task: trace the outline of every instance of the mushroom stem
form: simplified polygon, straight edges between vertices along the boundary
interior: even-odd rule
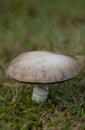
[[[38,85],[38,86],[34,88],[32,96],[32,100],[37,101],[35,102],[40,103],[45,102],[48,96],[48,92],[49,90],[48,85]]]

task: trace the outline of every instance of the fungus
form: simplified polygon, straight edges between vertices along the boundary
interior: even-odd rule
[[[38,103],[46,101],[46,98],[47,100],[49,90],[48,85],[48,84],[52,83],[51,84],[57,83],[59,82],[68,80],[76,76],[80,71],[80,67],[76,60],[75,59],[68,56],[63,55],[50,52],[42,51],[30,51],[32,52],[28,52],[21,54],[12,60],[8,68],[7,73],[8,76],[18,81],[31,84],[37,84],[37,87],[34,88],[32,96],[32,100],[36,101]]]

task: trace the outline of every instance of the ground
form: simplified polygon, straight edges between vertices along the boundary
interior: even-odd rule
[[[43,0],[30,1],[26,0],[24,2],[20,0],[11,1],[9,0],[7,2],[4,0],[0,2],[0,130],[85,130],[85,1],[83,0],[79,1],[75,0],[70,1],[70,0],[65,1],[61,0],[56,1],[56,0],[51,1],[51,0],[47,1]],[[38,104],[32,101],[31,100],[32,90],[35,85],[26,84],[20,83],[11,79],[6,76],[6,71],[9,64],[12,59],[19,54],[27,51],[31,51],[33,50],[44,50],[51,51],[56,53],[68,55],[73,57],[77,59],[80,64],[81,68],[81,73],[75,78],[67,82],[60,83],[58,84],[50,85],[50,89],[48,99],[44,104]]]

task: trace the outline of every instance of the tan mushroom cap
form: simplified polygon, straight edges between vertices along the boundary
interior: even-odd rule
[[[70,57],[62,55],[49,52],[41,51],[32,51],[30,52],[24,53],[18,56],[13,60],[12,61],[7,71],[7,75],[12,78],[19,81],[23,82],[34,83],[52,83],[59,82],[70,79],[76,76],[79,72],[80,71],[80,67],[76,60]]]

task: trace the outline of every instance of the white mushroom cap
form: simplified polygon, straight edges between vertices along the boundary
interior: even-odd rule
[[[7,71],[7,75],[12,78],[19,81],[23,82],[34,83],[52,83],[59,82],[70,79],[76,76],[80,71],[80,67],[76,60],[70,57],[62,55],[49,52],[41,51],[33,51],[25,53],[24,53],[18,56],[13,60],[12,61]]]

